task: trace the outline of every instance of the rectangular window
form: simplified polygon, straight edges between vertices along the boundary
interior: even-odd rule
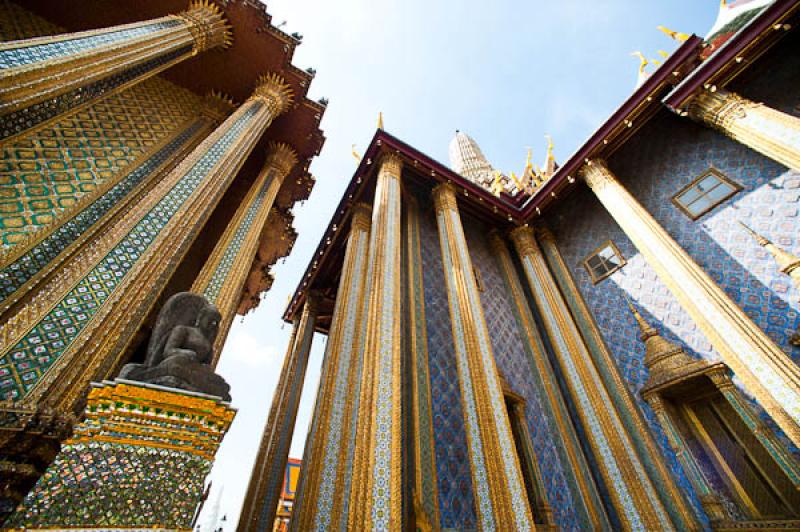
[[[709,168],[680,191],[673,198],[673,203],[694,221],[706,213],[738,192],[742,187],[729,179],[719,171],[713,168]]]
[[[595,284],[609,276],[624,266],[625,261],[618,249],[612,241],[608,240],[584,260],[584,264],[592,279]]]

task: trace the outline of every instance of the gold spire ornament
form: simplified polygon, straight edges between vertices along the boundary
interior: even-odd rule
[[[502,181],[502,175],[500,171],[496,171],[494,179],[491,186],[491,192],[498,198],[504,189]]]
[[[357,144],[352,144],[351,147],[351,153],[354,158],[360,163],[362,159],[362,156],[358,154],[355,148]]]
[[[377,124],[377,128],[383,130],[384,130],[384,126],[382,112],[379,112]]]
[[[639,51],[635,51],[631,53],[631,56],[637,57],[640,61],[639,72],[640,75],[645,73],[645,69],[649,62],[643,54]]]
[[[681,42],[687,41],[690,37],[690,35],[683,33],[671,30],[661,25],[656,28],[674,40]]]
[[[768,239],[756,232],[744,223],[739,221],[740,225],[755,239],[757,243],[772,255],[781,272],[789,276],[796,287],[800,290],[800,258],[781,248],[773,243]],[[796,346],[800,346],[800,328],[791,337],[790,342]]]

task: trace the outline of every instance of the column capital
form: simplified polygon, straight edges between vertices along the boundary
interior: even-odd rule
[[[215,122],[220,123],[231,114],[236,107],[235,103],[229,95],[216,90],[213,90],[204,97],[202,109],[200,111],[203,115],[209,118]]]
[[[555,235],[549,227],[541,226],[537,226],[534,230],[535,236],[538,242],[544,243],[555,244],[556,240]]]
[[[451,183],[443,183],[433,188],[431,193],[433,198],[435,207],[437,212],[448,209],[451,210],[458,210],[455,188]]]
[[[276,116],[288,110],[293,100],[293,92],[282,76],[274,73],[269,73],[259,77],[253,93],[250,97],[250,100],[259,100],[268,105]]]
[[[587,160],[585,164],[579,170],[579,176],[582,177],[589,187],[596,191],[601,189],[616,180],[614,175],[609,168],[605,160],[597,158]]]
[[[401,175],[402,167],[402,160],[397,154],[386,152],[380,157],[380,172],[389,174],[399,179]]]
[[[531,255],[537,255],[541,253],[536,242],[533,228],[526,226],[520,226],[510,231],[509,235],[516,248],[518,253],[520,256]]]
[[[288,144],[281,142],[269,142],[266,159],[264,167],[272,167],[279,171],[283,177],[287,176],[291,171],[293,167],[297,164],[298,158],[294,149]]]
[[[370,230],[371,224],[372,209],[367,203],[359,202],[352,208],[351,221],[351,231],[357,229],[366,232]]]
[[[492,250],[497,254],[502,253],[507,250],[505,239],[499,230],[492,228],[489,233],[489,242]]]
[[[734,121],[746,117],[748,108],[758,104],[745,99],[736,94],[723,89],[709,90],[699,90],[689,103],[688,111],[691,118],[705,123],[723,132],[727,131]]]
[[[192,35],[194,42],[194,54],[219,46],[226,48],[232,44],[233,40],[231,29],[221,8],[217,5],[206,0],[193,0],[186,11],[181,12],[174,16],[186,21],[189,31]]]
[[[315,290],[309,292],[306,297],[303,310],[305,311],[307,310],[309,314],[316,317],[317,313],[319,309],[319,305],[322,299],[322,294]]]

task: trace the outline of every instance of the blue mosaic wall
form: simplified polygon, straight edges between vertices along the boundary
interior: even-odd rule
[[[490,335],[494,357],[500,373],[514,392],[525,398],[525,411],[528,425],[547,498],[552,508],[556,524],[563,530],[582,530],[587,525],[581,518],[576,507],[578,503],[573,497],[574,486],[570,486],[558,453],[559,433],[545,406],[546,402],[535,380],[524,344],[525,340],[516,319],[513,299],[506,286],[499,266],[495,260],[486,238],[487,228],[476,221],[462,217],[473,266],[480,271],[485,289],[481,294],[481,300]]]
[[[420,242],[423,265],[423,284],[425,292],[426,321],[430,367],[432,410],[441,528],[472,529],[477,528],[467,442],[464,426],[449,307],[436,222],[431,209],[428,205],[420,209]]]
[[[800,323],[798,299],[800,295],[786,276],[779,272],[773,259],[737,224],[740,220],[791,252],[800,255],[800,240],[797,236],[800,193],[800,175],[711,130],[664,110],[609,160],[609,166],[630,191],[692,257],[761,328],[796,361],[800,361],[800,350],[787,342]],[[638,329],[624,303],[623,292],[630,296],[645,316],[664,336],[696,356],[717,359],[719,355],[588,189],[575,192],[564,205],[547,217],[562,254],[600,328],[626,383],[635,396],[648,377],[643,363],[644,347],[638,337]],[[784,88],[800,85],[800,65],[796,54],[784,53],[780,64],[770,59],[762,68],[769,71],[769,77],[762,76],[733,89],[744,95],[797,115],[800,94]],[[673,195],[712,165],[745,189],[694,222],[671,202]],[[594,286],[581,262],[608,238],[614,241],[627,261],[624,268]],[[648,407],[640,399],[640,404],[681,484],[689,487]]]

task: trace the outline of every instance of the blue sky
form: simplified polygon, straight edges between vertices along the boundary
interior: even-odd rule
[[[228,514],[226,530],[234,530],[291,329],[279,319],[356,165],[350,145],[362,153],[374,133],[378,111],[382,111],[386,130],[443,163],[447,163],[447,146],[457,128],[474,137],[492,163],[505,172],[522,170],[528,146],[532,148],[535,162],[544,159],[546,133],[553,136],[557,161],[566,160],[633,91],[639,62],[629,54],[640,49],[648,58],[658,58],[657,50],[673,51],[678,45],[655,29],[659,25],[703,36],[713,24],[719,7],[719,0],[671,0],[658,2],[638,0],[479,1],[473,0],[274,0],[266,6],[276,25],[285,20],[284,30],[305,35],[293,61],[298,67],[318,69],[309,95],[314,99],[325,96],[331,100],[321,125],[328,139],[320,155],[310,167],[318,182],[309,200],[293,209],[299,236],[291,256],[273,269],[277,280],[257,310],[234,324],[217,370],[232,384],[233,405],[240,410],[221,448],[211,476],[214,482],[211,505],[218,489],[224,485],[219,514]],[[325,337],[316,335],[290,455],[301,458],[319,376]]]

